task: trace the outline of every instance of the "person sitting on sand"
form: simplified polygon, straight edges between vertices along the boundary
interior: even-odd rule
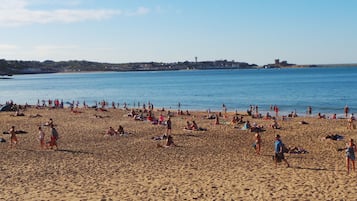
[[[264,117],[264,120],[268,120],[272,118],[269,112],[268,111]]]
[[[337,119],[336,113],[332,115],[331,119]]]
[[[238,121],[238,120],[237,116],[233,116],[231,121],[230,124],[232,125],[236,125]]]
[[[355,145],[353,139],[349,139],[351,140],[346,144],[346,158],[347,174],[348,172],[349,174],[350,164],[352,164],[352,170],[355,171],[355,152],[357,151],[356,144]]]
[[[106,131],[106,134],[112,136],[117,134],[117,133],[112,127],[108,127],[110,128]]]
[[[46,126],[52,127],[54,124],[52,117],[51,119],[50,117],[49,121],[44,124]]]
[[[242,130],[246,130],[251,128],[250,122],[247,120],[245,124],[243,125]]]
[[[124,129],[122,125],[119,125],[119,127],[117,131],[115,131],[119,134],[125,134]]]
[[[321,119],[325,119],[326,117],[326,115],[322,115],[321,113],[318,113],[318,118]]]
[[[185,125],[184,129],[189,130],[193,129],[190,127],[192,126],[190,122],[188,121],[186,121],[186,127]]]
[[[164,124],[164,117],[162,113],[161,113],[159,117],[158,124],[160,125]]]
[[[276,119],[274,119],[272,124],[271,125],[270,124],[271,128],[276,129],[280,129],[280,127]]]
[[[199,128],[196,122],[194,121],[192,121],[191,130],[198,130]]]

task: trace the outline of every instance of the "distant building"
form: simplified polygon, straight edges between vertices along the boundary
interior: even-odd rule
[[[274,64],[269,64],[262,66],[265,68],[277,68],[286,67],[293,66],[296,64],[290,64],[285,60],[280,62],[280,60],[279,59],[275,59],[275,60]]]

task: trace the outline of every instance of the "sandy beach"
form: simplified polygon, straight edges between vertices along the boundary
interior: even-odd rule
[[[234,114],[230,112],[220,119],[220,125],[214,125],[214,120],[205,118],[206,112],[190,111],[191,115],[174,115],[172,119],[172,135],[177,147],[161,148],[156,145],[165,144],[163,140],[153,140],[152,137],[164,135],[166,128],[162,125],[154,125],[147,121],[135,121],[127,115],[128,111],[121,109],[109,109],[105,112],[81,108],[75,110],[79,113],[73,113],[68,109],[39,109],[31,108],[24,111],[25,116],[10,116],[14,112],[0,112],[0,132],[7,131],[13,126],[28,133],[17,135],[19,142],[16,148],[9,149],[9,134],[1,134],[0,137],[6,139],[7,143],[0,143],[0,200],[356,200],[357,190],[356,180],[357,172],[347,173],[345,162],[345,150],[340,151],[350,138],[357,140],[357,130],[347,130],[347,119],[319,119],[315,117],[305,117],[289,118],[284,121],[279,118],[280,129],[270,129],[271,120],[257,119],[244,115],[244,119],[264,126],[265,131],[261,132],[262,140],[261,155],[257,155],[252,147],[255,133],[237,128],[229,124]],[[60,136],[58,143],[59,147],[58,151],[47,149],[41,150],[38,138],[38,127],[46,122],[52,117]],[[288,169],[283,162],[276,168],[273,159],[275,134],[279,134],[286,145],[302,147],[309,152],[305,154],[285,154],[290,164]],[[104,136],[105,131],[111,126],[116,129],[121,124],[126,131],[131,133],[126,136]],[[187,120],[194,120],[208,131],[196,131],[184,130]],[[323,140],[324,136],[336,134],[343,136],[342,140]],[[50,128],[43,126],[47,142],[50,137]],[[155,110],[155,117],[159,116],[160,112]],[[30,115],[37,115],[41,117],[30,118]],[[305,120],[308,124],[299,124]]]

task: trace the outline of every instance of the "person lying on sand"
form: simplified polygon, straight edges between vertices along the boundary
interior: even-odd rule
[[[299,122],[299,124],[305,125],[310,123],[307,122],[302,120],[302,121]]]
[[[12,114],[9,116],[16,117],[21,116],[25,116],[25,114],[24,113],[19,111],[18,109],[15,113],[16,114]]]
[[[265,131],[264,127],[262,125],[258,125],[258,124],[254,122],[253,124],[254,125],[250,127],[250,131],[253,132],[261,132]]]
[[[343,136],[336,134],[332,135],[328,135],[321,139],[325,140],[327,139],[330,140],[343,140]]]
[[[288,151],[288,153],[293,154],[304,154],[309,153],[308,151],[301,147],[295,147],[297,146],[292,147],[294,146],[289,146]]]
[[[42,117],[42,115],[38,114],[34,114],[36,115],[30,115],[29,118],[35,118]]]
[[[96,118],[101,118],[99,119],[104,118],[108,118],[111,117],[107,115],[105,116],[99,115],[97,114],[92,115]]]

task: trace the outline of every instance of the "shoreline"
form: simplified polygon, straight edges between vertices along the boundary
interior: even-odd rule
[[[186,111],[195,112],[202,113],[200,112],[211,113],[224,113],[224,108],[218,109],[209,109],[211,108],[203,109],[204,108],[199,109],[195,108],[191,109],[186,107],[183,109],[179,109],[177,105],[175,108],[171,107],[167,107],[155,106],[156,110],[158,111],[163,109],[175,113],[179,110]],[[61,108],[59,106],[56,108],[54,105],[50,106],[49,107],[47,102],[45,106],[34,104],[22,104],[12,103],[22,108],[27,108],[25,107],[34,108],[40,107],[38,108],[52,109],[60,109],[71,108],[69,101],[66,101]],[[345,115],[343,112],[344,108],[340,107],[340,113],[320,113],[325,116],[326,119],[332,119],[333,115],[336,114],[336,119],[346,119]],[[125,110],[138,109],[144,109],[141,107],[134,107],[130,105],[132,104],[127,104],[127,107],[123,107],[123,102],[118,108],[116,102],[114,109],[121,109]],[[307,114],[307,110],[305,113],[298,112],[296,113],[298,117],[317,117],[320,112],[314,112],[311,114]],[[263,117],[268,113],[274,117],[274,110],[270,109],[268,110],[260,109],[259,114]],[[95,100],[98,104],[97,106],[93,105],[89,105],[83,106],[83,103],[79,104],[78,103],[78,107],[74,106],[73,108],[83,108],[81,109],[99,107],[100,102]],[[291,110],[281,110],[279,112],[280,116],[284,116],[287,117],[295,112]],[[227,110],[227,112],[232,113],[241,113],[239,114],[247,113],[249,109],[249,104],[246,110]],[[113,106],[110,106],[111,102],[106,102],[106,109],[113,109]],[[8,103],[0,103],[0,108],[6,105]],[[51,100],[53,104],[54,100]],[[42,103],[43,99],[41,102]]]

